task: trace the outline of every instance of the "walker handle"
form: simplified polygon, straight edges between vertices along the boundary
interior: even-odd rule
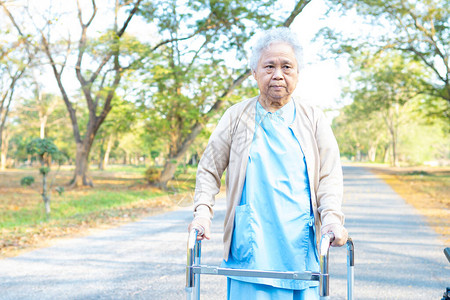
[[[322,235],[320,246],[319,260],[320,266],[320,272],[322,275],[319,281],[319,294],[321,300],[329,299],[329,284],[328,263],[329,265],[328,259],[328,255],[330,246],[335,237],[332,231]]]
[[[334,241],[335,237],[334,233],[333,232],[330,232],[326,233],[322,236],[320,246],[320,256],[326,255],[328,252],[332,242]]]

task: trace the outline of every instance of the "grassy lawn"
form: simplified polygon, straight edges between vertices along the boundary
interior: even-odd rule
[[[446,245],[450,245],[450,167],[444,168],[421,167],[411,168],[395,168],[380,166],[370,166],[371,170],[384,180],[407,202],[415,207],[421,214],[425,216],[429,224],[437,233],[441,235]]]
[[[0,173],[0,258],[17,255],[25,250],[29,250],[46,245],[51,239],[69,237],[87,233],[91,229],[115,226],[147,216],[169,210],[179,206],[191,205],[192,193],[195,182],[195,169],[179,170],[176,175],[176,180],[169,182],[169,192],[164,192],[147,184],[144,177],[145,168],[128,166],[112,166],[104,171],[92,170],[90,173],[94,181],[94,188],[83,188],[71,189],[66,186],[73,173],[69,170],[60,171],[55,177],[51,197],[51,216],[47,220],[41,195],[41,177],[37,170],[28,169],[20,170],[8,170]],[[36,182],[30,187],[22,187],[19,179],[30,175],[35,177]],[[58,186],[63,186],[65,190],[60,196],[54,189]],[[50,178],[57,173],[52,170]]]

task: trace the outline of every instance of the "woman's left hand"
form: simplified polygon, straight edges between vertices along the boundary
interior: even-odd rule
[[[344,245],[347,241],[348,237],[348,232],[345,228],[345,227],[339,224],[335,224],[333,223],[322,227],[321,231],[322,235],[327,234],[325,233],[332,232],[334,235],[334,239],[332,243],[331,242],[331,246],[335,246],[339,247]]]

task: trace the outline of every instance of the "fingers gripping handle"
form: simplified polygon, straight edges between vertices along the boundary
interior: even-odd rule
[[[197,230],[197,237],[203,236],[205,233],[205,229],[202,225],[198,224],[196,224],[193,228],[193,230]]]

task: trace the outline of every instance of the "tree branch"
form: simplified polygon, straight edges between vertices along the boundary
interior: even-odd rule
[[[132,18],[137,11],[137,10],[139,6],[142,1],[143,0],[138,0],[135,4],[133,8],[130,12],[127,19],[124,23],[120,31],[116,33],[118,37],[121,37],[124,33]]]
[[[288,27],[292,24],[295,19],[312,0],[302,0],[298,1],[294,9],[291,13],[289,17],[287,18],[283,24],[283,26]]]
[[[48,58],[56,80],[64,101],[68,110],[71,121],[75,139],[77,143],[81,143],[81,138],[77,120],[76,113],[75,109],[74,109],[72,104],[69,99],[61,80],[61,75],[56,68],[56,64],[52,56],[47,39],[45,37],[42,31],[40,31],[41,35],[41,39],[44,47],[44,51]]]
[[[225,98],[229,97],[235,89],[243,83],[252,74],[251,69],[247,69],[237,78],[233,82],[223,93],[217,100],[204,116],[202,124],[198,120],[190,127],[190,132],[186,138],[182,142],[176,157],[171,157],[171,159],[175,159],[179,156],[182,155],[193,142],[197,135],[200,133],[204,126],[204,123],[208,121],[211,117],[213,113],[219,110],[223,104]],[[292,23],[297,15],[300,14],[306,5],[311,2],[311,0],[303,1],[305,0],[300,0],[296,5],[294,9],[286,20],[283,22],[284,26],[289,27]]]

